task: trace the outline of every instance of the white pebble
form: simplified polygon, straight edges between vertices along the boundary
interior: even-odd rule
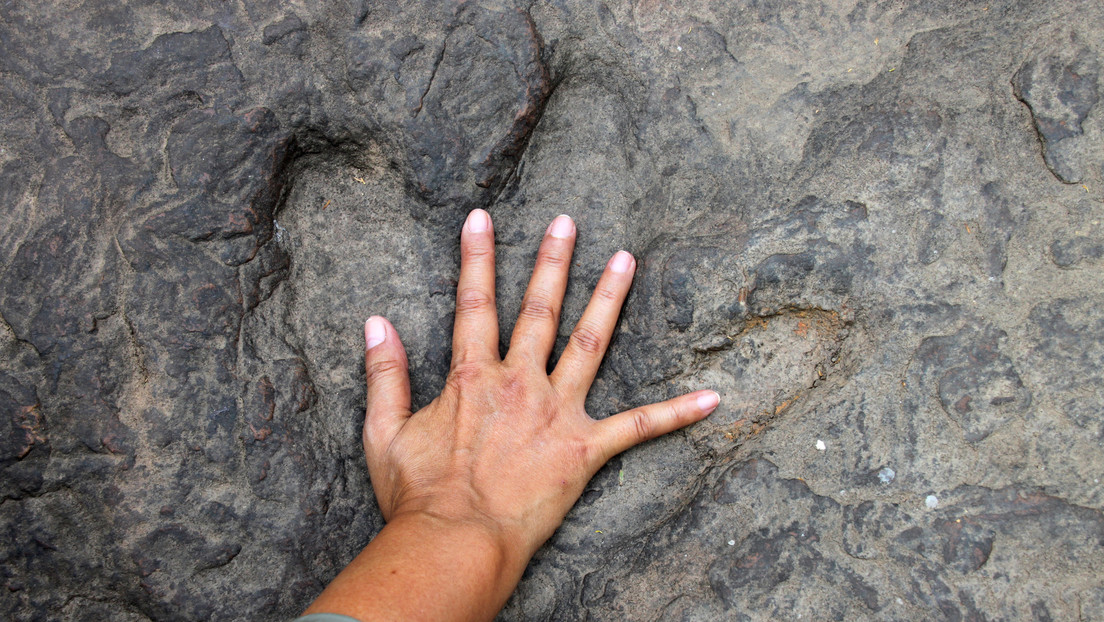
[[[681,52],[682,51],[682,47],[681,46],[677,46],[677,51]]]
[[[734,541],[736,540],[730,540],[726,543],[730,546],[734,546],[736,542]]]
[[[891,468],[885,467],[878,472],[878,477],[882,483],[887,484],[892,482],[895,478],[895,471]]]
[[[934,495],[928,495],[925,499],[925,504],[928,509],[934,509],[938,506],[939,502],[938,498]]]
[[[817,450],[821,451],[825,451],[826,449],[826,445],[824,441],[819,439],[818,438],[815,445]]]

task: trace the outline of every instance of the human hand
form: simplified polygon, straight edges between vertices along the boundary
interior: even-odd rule
[[[567,215],[553,220],[543,239],[505,359],[499,357],[495,285],[494,235],[489,213],[477,209],[469,214],[461,234],[461,266],[457,292],[451,368],[441,396],[412,415],[407,357],[395,328],[384,318],[372,317],[365,324],[368,401],[363,439],[371,479],[382,515],[390,522],[404,516],[418,515],[482,530],[510,557],[523,556],[522,567],[539,546],[552,535],[596,471],[613,456],[637,444],[698,421],[710,413],[720,400],[714,391],[701,391],[597,420],[585,413],[584,402],[612,335],[637,264],[624,250],[611,257],[585,310],[551,376],[545,371],[555,340],[577,230]]]

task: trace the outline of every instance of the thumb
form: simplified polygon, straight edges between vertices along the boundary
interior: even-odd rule
[[[365,450],[370,452],[375,448],[386,448],[410,415],[411,399],[407,356],[395,329],[386,319],[374,315],[365,322],[365,365],[367,384],[367,406],[364,433]]]
[[[719,404],[719,396],[715,391],[706,390],[684,395],[664,402],[651,404],[614,415],[596,422],[596,442],[604,461],[636,445],[686,426],[702,419],[711,413]]]

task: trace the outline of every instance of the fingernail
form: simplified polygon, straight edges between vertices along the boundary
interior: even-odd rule
[[[377,316],[372,316],[366,321],[365,328],[366,349],[370,349],[382,343],[386,338],[386,326],[384,320]]]
[[[574,232],[574,224],[571,218],[566,215],[559,215],[553,220],[548,229],[548,233],[555,238],[569,238]]]
[[[467,218],[466,227],[470,233],[480,233],[490,230],[490,218],[488,213],[481,209],[474,209]]]
[[[711,413],[718,405],[720,399],[719,394],[713,391],[709,391],[701,394],[695,399],[700,410],[707,414]]]
[[[626,273],[632,268],[633,258],[631,254],[625,251],[620,251],[615,254],[610,263],[611,270],[616,273]]]

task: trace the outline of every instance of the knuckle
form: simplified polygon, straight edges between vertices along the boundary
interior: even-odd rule
[[[697,411],[684,405],[673,405],[665,410],[665,414],[675,425],[675,427],[680,428],[694,421],[694,415]]]
[[[375,453],[379,453],[379,445],[386,436],[382,418],[378,413],[369,408],[365,424],[363,428],[363,439],[365,446]]]
[[[600,355],[604,348],[604,340],[599,332],[588,325],[580,324],[571,334],[570,341],[582,352],[589,355]]]
[[[560,249],[549,249],[540,253],[537,260],[538,265],[545,268],[557,269],[561,269],[569,265],[569,259],[567,254]]]
[[[595,297],[603,301],[614,303],[620,303],[620,296],[618,291],[608,287],[600,287],[595,290]]]
[[[523,300],[519,313],[519,317],[532,320],[541,321],[549,321],[558,323],[559,317],[558,310],[545,298],[538,296],[530,296]]]
[[[649,439],[654,435],[655,426],[653,420],[647,412],[643,410],[633,410],[630,416],[630,420],[632,425],[632,432],[639,443]]]
[[[366,366],[366,371],[367,381],[369,385],[376,383],[406,371],[405,364],[396,359],[383,359],[369,362]]]
[[[459,388],[470,385],[477,382],[482,373],[482,366],[477,363],[469,361],[460,361],[453,365],[446,380],[446,384]]]
[[[493,298],[485,292],[474,288],[466,288],[457,292],[456,301],[456,313],[461,315],[466,314],[481,313],[493,308],[494,304]]]
[[[568,444],[567,448],[570,458],[574,464],[581,465],[589,465],[594,461],[595,455],[595,450],[590,443],[582,439],[574,438]]]
[[[467,260],[485,260],[489,258],[493,260],[494,256],[494,246],[490,244],[478,243],[469,243],[462,246],[462,259]]]
[[[500,400],[504,404],[511,404],[521,411],[532,412],[538,419],[551,414],[545,409],[533,406],[530,402],[531,396],[538,392],[530,371],[516,368],[505,368],[505,373],[500,376],[496,389]]]

